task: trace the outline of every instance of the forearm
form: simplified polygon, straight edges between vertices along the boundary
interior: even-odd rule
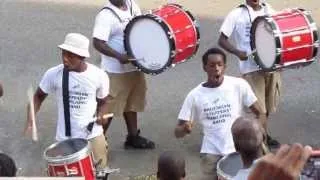
[[[102,101],[98,102],[97,111],[97,117],[103,117],[106,113],[107,115],[107,102],[104,100],[100,100]]]
[[[98,50],[101,53],[107,56],[112,57],[117,59],[121,59],[120,58],[122,54],[119,53],[115,50],[105,43],[106,42],[95,38],[93,40],[93,45],[97,51]]]
[[[236,47],[231,44],[228,38],[229,37],[224,36],[226,35],[221,34],[218,42],[219,46],[221,46],[224,50],[228,51],[228,52],[233,54],[236,55],[240,52],[239,51]]]

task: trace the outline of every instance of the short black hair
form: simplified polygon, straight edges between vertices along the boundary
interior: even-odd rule
[[[181,153],[168,151],[163,153],[159,156],[158,163],[158,170],[157,175],[160,180],[180,180],[180,179],[185,177],[186,176],[185,167],[185,161],[184,157],[181,156]]]
[[[3,153],[0,153],[0,177],[14,177],[16,176],[17,168],[13,159],[7,155]]]
[[[207,50],[202,57],[203,66],[204,65],[206,65],[208,60],[209,55],[214,54],[218,54],[222,56],[225,64],[226,64],[226,55],[224,51],[218,48],[211,48]]]
[[[257,155],[260,149],[263,142],[263,135],[262,128],[260,124],[257,119],[249,117],[240,117],[236,119],[231,128],[235,149],[243,156],[247,158],[251,158],[253,156]]]

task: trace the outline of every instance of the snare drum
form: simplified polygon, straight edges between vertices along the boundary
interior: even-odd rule
[[[47,161],[48,175],[54,177],[61,176],[65,177],[76,176],[84,176],[86,180],[91,180],[95,179],[93,162],[92,157],[92,153],[90,149],[88,141],[84,139],[74,138],[75,139],[70,139],[53,144],[47,148],[44,152],[44,159]]]
[[[200,38],[199,28],[194,18],[190,12],[185,10],[180,6],[176,4],[167,4],[158,9],[152,11],[152,13],[134,17],[125,28],[125,36],[124,40],[125,48],[128,54],[136,59],[132,62],[137,68],[145,73],[155,75],[161,73],[169,67],[182,62],[188,59],[196,53],[198,49]]]
[[[217,170],[218,180],[231,180],[243,166],[243,165],[240,154],[236,152],[229,154],[220,159],[217,164]]]
[[[263,70],[270,71],[280,68],[290,67],[300,65],[307,65],[314,61],[314,59],[317,54],[317,50],[319,46],[318,32],[317,27],[312,18],[310,13],[302,9],[295,8],[282,11],[270,16],[265,16],[257,17],[254,21],[251,28],[251,45],[252,49],[257,51],[254,59],[256,62]]]

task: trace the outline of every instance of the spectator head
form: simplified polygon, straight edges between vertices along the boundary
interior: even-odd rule
[[[182,180],[184,179],[186,175],[185,168],[185,160],[179,153],[173,152],[165,152],[161,154],[158,160],[158,170],[157,175],[158,179],[163,180]]]
[[[241,117],[236,120],[232,126],[232,132],[234,143],[236,150],[240,153],[243,160],[244,161],[251,162],[257,158],[261,155],[263,139],[263,132],[261,127],[260,124],[257,119],[253,118],[247,118]]]
[[[13,159],[7,155],[3,153],[0,153],[0,177],[15,177],[16,175],[17,169],[15,163]]]

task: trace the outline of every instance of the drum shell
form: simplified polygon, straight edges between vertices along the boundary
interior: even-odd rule
[[[53,177],[60,176],[84,176],[86,180],[90,180],[95,179],[93,162],[92,153],[89,144],[87,140],[81,139],[69,139],[66,141],[86,141],[86,146],[83,147],[83,148],[76,152],[72,154],[64,156],[50,157],[47,154],[47,152],[59,146],[63,141],[62,142],[58,142],[51,145],[44,151],[44,159],[47,161],[48,175]]]
[[[135,54],[134,48],[131,47],[130,39],[131,37],[131,30],[135,28],[135,24],[142,20],[146,19],[151,20],[159,25],[163,31],[169,44],[168,45],[169,52],[163,52],[163,54],[168,53],[168,58],[161,58],[160,67],[152,67],[151,62],[148,64],[144,64],[138,61],[131,61],[137,68],[145,73],[154,75],[162,73],[163,71],[192,57],[197,51],[199,47],[200,37],[200,33],[199,28],[194,18],[190,12],[183,9],[180,5],[174,4],[167,4],[157,9],[155,9],[146,14],[134,17],[128,24],[125,29],[125,33],[124,43],[126,51],[129,55],[138,59],[143,59],[144,58],[143,54],[141,57],[136,57]],[[144,55],[148,56],[147,54],[152,52],[144,50],[146,52]],[[142,44],[145,42],[144,41],[138,42]],[[136,47],[140,46],[136,43]],[[151,43],[157,43],[156,41]],[[150,68],[147,66],[151,66]]]
[[[287,32],[279,35],[281,39],[282,43],[282,48],[283,52],[281,56],[279,64],[284,65],[289,62],[292,62],[303,59],[310,60],[315,56],[314,52],[314,48],[318,48],[312,45],[318,40],[314,36],[313,32],[318,30],[312,29],[311,24],[315,22],[311,18],[307,18],[306,14],[304,14],[302,10],[294,9],[290,11],[291,13],[282,13],[272,16],[272,17],[277,25],[280,32]],[[307,27],[303,30],[295,32],[295,30],[303,27]],[[280,16],[290,16],[287,18],[276,18]],[[306,46],[307,47],[299,48],[291,51],[288,49],[293,49],[299,47]],[[292,16],[292,12],[293,13],[297,13],[297,15]]]
[[[302,9],[295,8],[279,12],[271,16],[265,16],[256,18],[252,25],[251,32],[251,44],[252,50],[255,50],[257,46],[255,43],[256,38],[255,33],[257,27],[259,23],[264,22],[268,24],[272,30],[272,33],[274,37],[274,42],[276,46],[276,57],[274,57],[274,64],[272,67],[268,67],[264,66],[264,60],[257,55],[255,56],[255,60],[258,65],[263,69],[267,71],[273,70],[279,68],[290,67],[301,64],[307,65],[313,62],[317,52],[319,44],[317,27],[310,14]],[[257,53],[259,54],[259,50]]]
[[[174,38],[175,48],[176,53],[175,57],[173,61],[174,64],[181,62],[189,58],[197,52],[199,46],[200,36],[199,29],[194,18],[190,12],[183,9],[182,6],[175,4],[168,4],[159,9],[152,12],[152,14],[159,16],[169,27],[170,31]]]

